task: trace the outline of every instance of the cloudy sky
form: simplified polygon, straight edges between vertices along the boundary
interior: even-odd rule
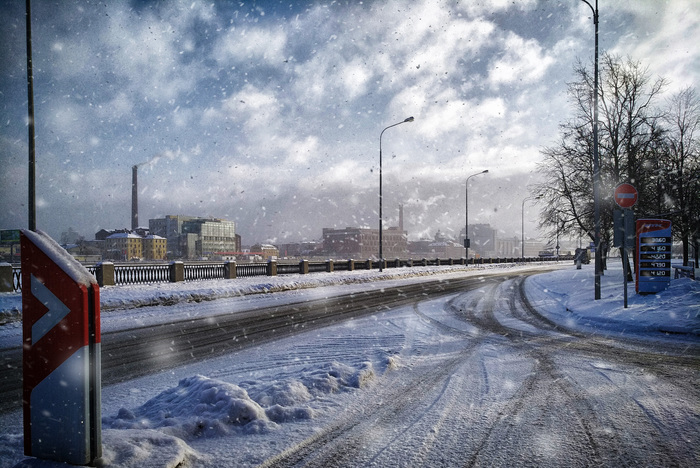
[[[235,220],[244,244],[320,239],[322,227],[378,226],[379,138],[382,129],[413,115],[415,121],[387,129],[382,138],[385,224],[398,225],[398,204],[405,206],[405,226],[411,240],[434,235],[437,230],[456,236],[465,224],[465,178],[488,168],[489,173],[469,179],[469,223],[489,223],[506,236],[520,236],[522,202],[537,177],[536,168],[542,147],[556,142],[558,126],[570,113],[565,92],[577,59],[592,65],[594,36],[591,9],[580,0],[358,1],[120,1],[34,0],[32,6],[37,177],[37,227],[58,239],[70,226],[90,240],[99,229],[131,227],[131,166],[142,164],[139,169],[139,224],[170,213]],[[700,73],[700,2],[693,0],[600,0],[600,49],[641,61],[654,74],[669,79],[668,93],[699,83]],[[0,106],[0,228],[27,228],[27,144],[26,32],[24,2],[4,0],[0,5]],[[534,234],[537,206],[525,203],[526,233]]]

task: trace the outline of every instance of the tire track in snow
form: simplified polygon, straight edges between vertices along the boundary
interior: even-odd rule
[[[514,297],[519,288],[510,287],[511,292],[506,298],[496,296],[511,283],[518,284],[518,280],[510,280],[501,285],[493,285],[488,288],[476,307],[461,315],[490,333],[499,341],[508,340],[508,345],[530,356],[534,362],[535,366],[531,374],[521,384],[518,390],[496,414],[491,417],[485,432],[464,465],[470,467],[496,462],[507,445],[509,451],[515,451],[508,459],[523,461],[533,456],[533,449],[524,442],[530,435],[529,431],[522,431],[520,421],[532,420],[532,413],[539,414],[531,408],[542,408],[543,412],[537,416],[541,419],[548,416],[545,402],[549,401],[549,407],[553,403],[552,399],[548,400],[544,397],[551,394],[552,387],[557,387],[561,392],[553,398],[557,403],[556,408],[569,408],[583,431],[587,442],[586,453],[579,452],[578,456],[583,456],[586,464],[594,464],[600,460],[599,448],[592,436],[592,425],[587,411],[579,409],[575,402],[586,401],[583,393],[560,375],[553,361],[543,352],[538,349],[554,338],[537,339],[534,343],[526,338],[539,338],[540,335],[520,329],[512,329],[501,324],[495,317],[495,309],[499,301],[507,303],[510,311],[518,308]],[[513,438],[513,433],[519,433],[517,444],[508,444]]]
[[[681,394],[697,394],[697,390],[688,387],[677,372],[669,372],[669,364],[659,360],[661,353],[643,352],[622,348],[617,341],[569,331],[540,315],[531,307],[524,292],[524,279],[517,279],[512,289],[520,294],[510,294],[507,310],[516,318],[547,332],[558,332],[543,338],[535,333],[510,328],[495,319],[493,306],[498,303],[495,287],[489,288],[478,306],[482,309],[459,314],[491,333],[499,340],[508,339],[511,345],[532,358],[537,366],[534,374],[523,383],[520,390],[511,400],[508,407],[492,420],[489,429],[465,466],[474,466],[493,463],[492,454],[495,446],[504,451],[504,440],[510,440],[516,432],[521,444],[527,439],[527,433],[520,430],[517,421],[537,412],[528,408],[554,406],[565,415],[567,410],[576,421],[566,425],[578,439],[573,447],[583,464],[600,464],[610,466],[645,463],[679,466],[692,455],[687,448],[679,448],[677,427],[669,432],[668,426],[656,416],[662,409],[649,410],[631,391],[647,393],[649,387],[643,382],[630,382],[607,395],[604,403],[612,398],[614,406],[605,408],[598,397],[592,394],[568,374],[571,360],[601,359],[623,363],[629,367],[638,366],[644,370],[651,365],[654,370],[666,376],[673,385],[689,391]],[[640,442],[631,444],[627,426],[641,428],[642,436],[632,435]],[[681,369],[687,364],[697,369],[697,358],[680,356]],[[509,459],[527,460],[517,446],[508,448],[515,452]],[[659,395],[645,395],[645,400],[657,407]],[[544,422],[544,429],[558,426],[556,422]],[[620,423],[615,413],[625,413]],[[539,418],[547,418],[547,411],[542,410]],[[605,379],[613,383],[607,374],[603,374]],[[665,422],[674,416],[666,415]],[[618,428],[611,431],[611,425]]]
[[[415,372],[416,377],[407,381],[397,379],[391,380],[395,385],[383,387],[367,404],[351,412],[337,422],[261,464],[260,467],[289,467],[293,466],[320,467],[365,466],[381,458],[386,460],[386,452],[391,451],[393,442],[411,434],[411,429],[429,413],[429,409],[441,403],[446,390],[455,371],[474,350],[478,344],[474,341],[457,353],[433,363],[424,363],[425,371]],[[420,405],[427,395],[433,395],[430,405]],[[450,413],[450,404],[448,400],[442,414]],[[393,434],[388,438],[379,434]],[[423,408],[418,412],[415,408]]]

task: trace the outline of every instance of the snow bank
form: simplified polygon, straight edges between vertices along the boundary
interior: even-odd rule
[[[525,266],[532,268],[534,264],[495,264],[489,265],[416,267],[391,269],[381,272],[377,270],[310,274],[306,275],[294,274],[271,277],[247,277],[228,280],[212,280],[174,283],[161,283],[112,286],[100,288],[100,307],[102,313],[112,311],[162,305],[169,306],[185,303],[195,303],[233,297],[257,295],[288,291],[296,291],[327,286],[358,285],[380,281],[414,279],[419,280],[426,277],[436,277],[447,274],[483,274],[488,271],[495,272],[504,269],[515,270]],[[0,325],[21,320],[21,293],[0,293]]]
[[[556,323],[573,330],[611,334],[660,334],[684,335],[695,340],[700,334],[700,282],[685,278],[673,279],[668,289],[658,293],[645,295],[636,294],[634,283],[628,283],[628,307],[624,308],[623,274],[621,266],[616,262],[609,262],[609,267],[601,279],[601,300],[594,300],[594,268],[577,269],[571,268],[531,277],[527,281],[527,293],[533,306]]]
[[[103,417],[103,427],[114,430],[143,431],[153,430],[186,441],[201,438],[220,437],[226,435],[243,435],[267,433],[278,429],[280,424],[303,420],[313,419],[314,411],[307,403],[319,397],[338,392],[362,388],[375,378],[375,373],[371,363],[365,362],[356,367],[337,362],[332,362],[317,369],[303,369],[297,377],[272,382],[266,381],[246,381],[238,385],[199,375],[181,379],[177,386],[166,390],[135,409],[121,408],[116,415]]]
[[[103,418],[103,425],[113,429],[160,429],[165,433],[187,440],[196,438],[226,435],[239,428],[244,433],[260,433],[274,428],[275,423],[270,421],[263,408],[249,397],[246,391],[237,385],[198,375],[182,379],[178,386],[164,391],[140,407],[133,410],[122,408],[116,416]]]
[[[106,429],[102,432],[103,444],[103,456],[101,460],[101,466],[111,466],[123,468],[174,468],[183,466],[188,462],[202,457],[190,448],[183,440],[156,430],[137,430],[123,431]],[[61,463],[61,467],[67,466]],[[44,468],[47,465],[40,465]]]

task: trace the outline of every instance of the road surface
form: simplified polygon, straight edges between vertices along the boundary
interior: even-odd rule
[[[525,298],[522,287],[525,277],[512,279],[492,278],[485,281],[480,289],[433,301],[415,302],[412,310],[432,331],[421,330],[419,335],[406,334],[401,347],[405,369],[382,376],[386,381],[368,390],[334,422],[264,461],[262,467],[450,466],[612,466],[697,466],[700,461],[699,381],[700,357],[689,354],[688,347],[599,338],[560,328],[539,315]]]
[[[480,466],[697,466],[700,459],[700,362],[697,344],[607,338],[564,328],[539,315],[526,298],[523,285],[528,275],[509,274],[435,281],[333,297],[326,297],[257,310],[226,310],[226,300],[190,305],[197,308],[216,307],[222,313],[163,325],[134,328],[103,334],[104,377],[103,416],[112,418],[120,406],[135,410],[129,395],[148,392],[150,378],[159,389],[184,376],[200,374],[234,383],[249,380],[280,382],[337,362],[358,366],[364,361],[387,362],[385,369],[377,365],[375,378],[356,390],[317,398],[314,419],[285,424],[270,433],[187,439],[187,443],[201,456],[190,460],[192,466],[335,467]],[[7,364],[2,371],[3,406],[18,408],[3,398],[15,391],[9,383],[17,368]],[[172,369],[172,375],[150,376],[155,370]],[[18,350],[3,350],[7,363]]]
[[[197,309],[198,317],[183,320],[167,321],[169,306],[143,307],[143,314],[160,314],[164,323],[144,326],[134,325],[123,329],[102,333],[102,381],[104,385],[125,381],[154,372],[183,365],[338,322],[374,313],[379,310],[397,306],[430,296],[434,297],[480,286],[480,279],[456,277],[452,279],[425,281],[397,287],[369,288],[365,291],[349,294],[319,298],[270,307],[240,310],[240,301],[224,299],[202,303],[180,304],[174,307]],[[21,405],[22,352],[19,346],[0,350],[0,414],[19,409]],[[216,313],[201,313],[204,308],[217,309]]]

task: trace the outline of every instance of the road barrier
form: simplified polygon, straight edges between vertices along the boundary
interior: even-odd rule
[[[295,274],[329,273],[350,271],[379,269],[381,263],[377,260],[349,260],[331,260],[317,261],[301,260],[297,262],[275,261],[252,263],[238,263],[234,261],[204,262],[175,261],[168,263],[122,263],[102,262],[95,265],[86,266],[87,270],[94,275],[100,287],[106,286],[136,284],[148,284],[185,281],[197,281],[219,279],[233,279],[241,277],[272,276]],[[404,259],[384,260],[383,269],[459,265],[476,265],[514,263],[526,263],[548,261],[573,261],[573,256],[530,257],[522,258],[518,257],[441,259],[441,258]],[[20,268],[12,267],[13,291],[21,291]]]
[[[91,464],[101,457],[101,417],[100,300],[99,289],[94,276],[47,235],[41,232],[21,231],[23,338],[23,406],[25,455],[77,465]]]

